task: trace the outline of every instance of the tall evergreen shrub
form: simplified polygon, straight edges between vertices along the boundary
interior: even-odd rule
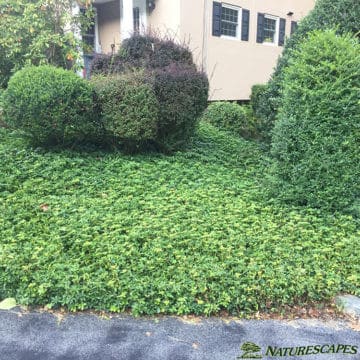
[[[318,31],[310,34],[307,40],[294,50],[288,65],[284,70],[283,99],[279,117],[275,124],[271,151],[274,158],[275,191],[281,199],[293,203],[336,210],[342,209],[356,205],[360,198],[360,46],[357,40],[350,35],[339,36],[333,31],[329,30],[324,32]]]

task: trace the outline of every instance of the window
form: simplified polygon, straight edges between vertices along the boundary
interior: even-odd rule
[[[239,35],[239,9],[232,7],[224,6],[223,4],[222,8],[221,17],[221,35],[232,37],[236,37],[236,39]]]
[[[213,36],[222,37],[228,37],[248,41],[249,37],[249,24],[250,14],[249,10],[234,6],[217,2],[213,2],[213,27],[212,32]]]
[[[284,46],[285,36],[286,20],[272,15],[266,14],[258,13],[257,34],[257,43],[264,43],[277,45]]]
[[[268,43],[277,43],[278,41],[278,28],[279,18],[278,18],[268,15],[265,14],[264,17],[263,38],[263,42]]]

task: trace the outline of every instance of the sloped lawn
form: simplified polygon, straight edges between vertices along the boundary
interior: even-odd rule
[[[322,214],[319,210],[288,208],[265,200],[262,182],[266,160],[256,144],[231,137],[203,124],[192,150],[170,156],[153,154],[132,156],[108,152],[52,151],[28,148],[16,134],[0,128],[0,298],[15,297],[19,303],[58,306],[64,306],[72,310],[93,308],[120,311],[131,309],[134,314],[174,313],[212,314],[224,309],[234,313],[250,313],[287,304],[326,300],[341,291],[360,295],[360,231],[355,219],[342,215]]]

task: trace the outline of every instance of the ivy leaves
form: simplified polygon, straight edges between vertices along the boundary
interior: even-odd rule
[[[163,313],[182,314],[193,313],[210,315],[224,309],[232,313],[248,314],[282,305],[293,305],[308,301],[326,300],[339,292],[359,293],[360,251],[357,245],[360,235],[358,225],[352,217],[338,215],[327,215],[313,209],[302,209],[265,202],[260,184],[263,174],[262,155],[256,144],[232,137],[203,123],[191,149],[168,156],[157,154],[126,156],[120,153],[92,152],[62,150],[51,152],[30,149],[13,133],[0,128],[0,213],[0,299],[15,297],[18,303],[67,307],[71,310],[94,309],[120,312],[129,309],[135,314],[150,314]]]

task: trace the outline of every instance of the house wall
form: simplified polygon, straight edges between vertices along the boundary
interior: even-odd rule
[[[101,48],[102,53],[112,53],[111,44],[115,44],[115,50],[117,51],[119,48],[121,36],[120,33],[120,0],[115,0],[113,1],[107,2],[99,4],[95,4],[97,11],[98,17],[97,15],[98,26],[99,44]]]
[[[229,0],[223,3],[250,10],[249,42],[233,39],[212,36],[212,0],[181,0],[180,38],[185,39],[190,38],[190,46],[193,51],[195,59],[206,71],[210,79],[210,100],[234,100],[249,99],[252,85],[267,82],[272,72],[278,58],[284,47],[271,44],[256,44],[257,26],[257,13],[265,13],[286,19],[286,35],[290,36],[291,21],[298,21],[308,13],[314,6],[316,0]],[[290,11],[294,13],[291,17],[286,15]],[[170,0],[157,0],[161,2]]]
[[[148,14],[148,28],[156,33],[174,38],[180,39],[180,28],[181,6],[183,0],[156,0],[156,5],[154,10]]]

